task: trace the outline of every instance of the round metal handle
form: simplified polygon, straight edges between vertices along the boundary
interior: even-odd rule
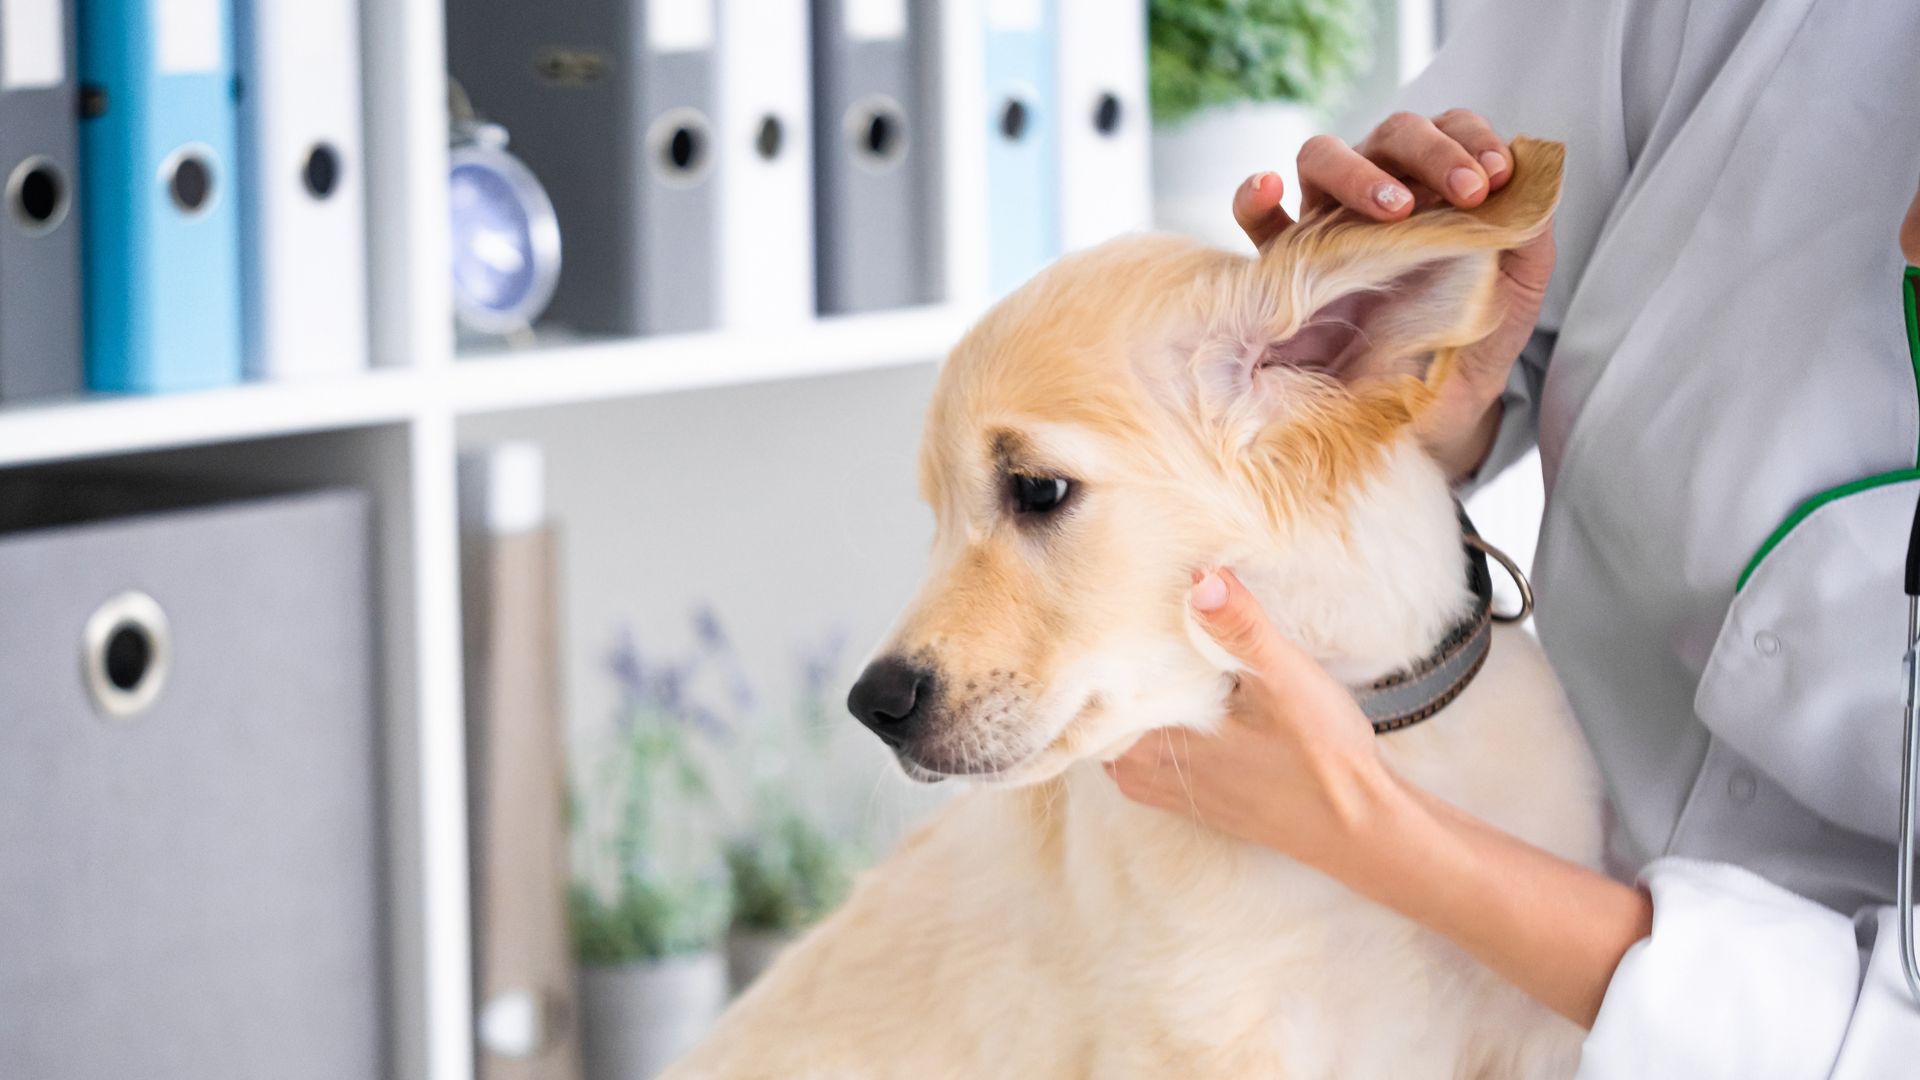
[[[163,609],[146,593],[128,591],[105,601],[88,619],[83,632],[82,666],[84,680],[96,710],[109,719],[130,720],[148,711],[163,690],[170,671],[172,652],[169,624]]]

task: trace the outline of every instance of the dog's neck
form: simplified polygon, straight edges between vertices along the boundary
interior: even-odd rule
[[[1430,654],[1475,602],[1465,582],[1460,523],[1444,474],[1408,436],[1389,450],[1381,466],[1346,495],[1338,507],[1293,523],[1278,534],[1257,539],[1225,558],[1281,631],[1317,657],[1335,677],[1356,686],[1402,670]]]

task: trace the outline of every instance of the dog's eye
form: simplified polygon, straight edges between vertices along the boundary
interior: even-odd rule
[[[1023,514],[1045,514],[1056,510],[1066,499],[1071,489],[1070,481],[1061,478],[1037,477],[1016,474],[1011,477],[1011,496],[1016,511]]]

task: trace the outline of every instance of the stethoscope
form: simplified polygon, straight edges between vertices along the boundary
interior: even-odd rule
[[[1920,784],[1920,712],[1916,712],[1916,698],[1920,696],[1920,586],[1920,505],[1916,505],[1905,562],[1904,587],[1908,602],[1907,647],[1904,658],[1905,690],[1904,696],[1900,812],[1897,843],[1896,911],[1899,922],[1901,954],[1905,978],[1916,1006],[1920,1006],[1920,960],[1916,956],[1913,889],[1915,850],[1914,819],[1917,789]],[[1916,370],[1920,370],[1920,268],[1907,267],[1902,281],[1906,328]]]

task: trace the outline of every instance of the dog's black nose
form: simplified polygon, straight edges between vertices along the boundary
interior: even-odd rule
[[[922,725],[930,708],[934,681],[932,672],[898,657],[888,656],[876,660],[867,667],[851,689],[847,703],[850,712],[891,747],[899,748],[909,741]]]

